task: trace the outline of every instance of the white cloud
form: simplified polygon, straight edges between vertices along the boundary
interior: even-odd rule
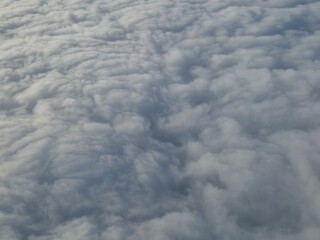
[[[320,47],[320,5],[318,1],[242,0],[192,0],[186,1],[94,0],[24,1],[6,0],[0,3],[0,223],[0,239],[52,240],[56,239],[167,240],[190,239],[291,239],[318,239],[320,224],[320,167],[319,163],[320,101]]]

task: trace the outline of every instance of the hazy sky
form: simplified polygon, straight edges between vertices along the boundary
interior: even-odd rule
[[[320,2],[316,0],[50,0],[1,0],[0,8],[0,239],[7,240],[268,240],[318,240],[320,234]]]

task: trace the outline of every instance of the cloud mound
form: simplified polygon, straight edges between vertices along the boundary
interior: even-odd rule
[[[0,3],[0,221],[0,238],[11,240],[85,240],[120,240],[237,239],[241,240],[260,239],[316,240],[320,233],[320,80],[320,3],[315,0],[302,1],[258,0],[185,0],[146,1],[134,0],[63,0],[55,1],[39,0],[25,1],[5,0]]]

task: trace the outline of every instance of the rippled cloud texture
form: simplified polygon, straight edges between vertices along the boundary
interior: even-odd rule
[[[316,0],[57,0],[1,0],[0,8],[0,238],[7,240],[190,240],[302,240],[318,240],[320,234],[320,3]]]

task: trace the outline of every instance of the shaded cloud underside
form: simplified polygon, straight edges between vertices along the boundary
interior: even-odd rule
[[[0,239],[53,240],[85,239],[96,240],[158,240],[297,239],[316,240],[320,234],[320,79],[320,2],[315,0],[185,0],[144,1],[140,0],[61,0],[57,1],[37,0],[1,0],[0,7]]]

